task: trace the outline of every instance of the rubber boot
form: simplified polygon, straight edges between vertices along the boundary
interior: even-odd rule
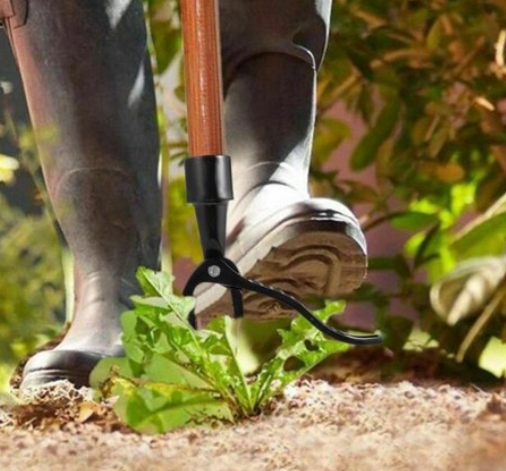
[[[228,153],[232,158],[235,199],[229,205],[227,255],[246,276],[282,289],[300,299],[309,296],[337,297],[354,289],[362,283],[366,273],[366,245],[364,236],[354,215],[340,202],[324,198],[311,198],[308,191],[308,177],[315,120],[317,71],[321,64],[328,38],[332,0],[220,0],[226,125]],[[217,314],[232,312],[229,297],[223,288],[209,285],[198,292],[197,312],[199,324],[204,325]],[[262,318],[290,316],[291,312],[270,299],[260,295],[245,293],[245,314]]]
[[[22,388],[67,378],[77,386],[87,385],[90,371],[101,358],[122,354],[119,316],[131,306],[130,297],[140,291],[134,273],[140,265],[155,269],[159,267],[161,204],[157,175],[159,149],[153,81],[146,44],[146,35],[141,2],[137,0],[43,0],[2,0],[4,21],[21,73],[45,180],[56,217],[75,259],[75,313],[70,329],[60,344],[53,350],[40,352],[30,359],[24,368]]]

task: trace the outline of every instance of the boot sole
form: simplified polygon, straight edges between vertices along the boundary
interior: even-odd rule
[[[279,226],[268,234],[237,261],[238,268],[246,277],[280,289],[299,299],[316,296],[332,299],[353,291],[361,285],[367,273],[367,257],[362,232],[356,223],[340,215],[333,218],[327,214],[293,219]],[[224,314],[231,314],[231,301],[226,289],[220,286],[203,284],[197,294],[197,325],[204,326],[214,318]],[[245,315],[255,317],[261,320],[294,316],[294,311],[271,299],[253,292],[244,291]],[[230,252],[235,251],[232,245]]]

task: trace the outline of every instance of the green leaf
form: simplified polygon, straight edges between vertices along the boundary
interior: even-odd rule
[[[390,101],[384,106],[377,119],[373,127],[362,139],[356,148],[351,158],[351,167],[355,170],[360,170],[365,168],[371,164],[375,159],[381,146],[393,132],[398,121],[401,108],[400,102],[394,99]]]
[[[16,159],[9,156],[4,155],[0,153],[0,182],[9,183],[14,179],[15,172],[19,169],[19,163]]]
[[[438,217],[434,214],[429,214],[421,212],[411,211],[407,211],[402,213],[398,213],[393,217],[390,220],[393,227],[403,230],[418,231],[422,230],[435,223],[438,222]]]
[[[202,255],[202,250],[198,230],[197,223],[192,205],[187,204],[186,187],[184,178],[173,176],[170,180],[167,197],[168,201],[166,203],[170,209],[167,223],[170,230],[170,237],[172,257],[175,260],[183,257],[191,259],[194,263],[200,262]],[[186,142],[184,148],[186,152]]]
[[[312,165],[320,165],[327,161],[331,155],[339,146],[344,140],[350,137],[351,133],[349,126],[342,121],[330,118],[321,118],[315,136],[313,148],[313,154]]]
[[[171,22],[159,22],[153,21],[151,24],[151,28],[156,56],[156,64],[158,74],[163,74],[167,69],[177,55],[181,48],[181,34],[179,30],[172,28]]]
[[[180,427],[198,425],[205,421],[209,422],[211,418],[222,421],[233,421],[233,416],[227,404],[213,391],[209,391],[171,384],[148,382],[140,385],[124,379],[114,379],[114,395],[118,395],[119,399],[115,405],[114,409],[118,416],[130,426],[139,432],[147,434],[164,433]]]
[[[149,27],[153,44],[155,59],[156,59],[156,73],[162,75],[177,56],[182,47],[180,25],[178,19],[179,15],[177,3],[171,0],[144,0],[147,7]]]
[[[439,156],[443,148],[449,140],[450,136],[451,130],[450,126],[445,124],[438,129],[431,137],[428,147],[428,152],[430,157],[435,158]]]
[[[125,378],[133,378],[134,376],[129,360],[125,357],[119,358],[104,358],[95,366],[90,375],[90,385],[93,389],[100,390],[105,385],[107,381],[111,379],[111,375],[118,376]]]
[[[401,351],[408,340],[413,329],[414,324],[412,320],[405,317],[390,315],[384,315],[380,318],[379,327],[384,337],[384,345],[389,348],[395,351]]]
[[[475,201],[475,205],[478,212],[483,213],[496,201],[503,195],[506,193],[506,181],[505,174],[499,169],[497,164],[491,166],[486,175],[481,181],[476,191]]]
[[[157,272],[140,266],[137,272],[137,278],[145,294],[145,298],[133,297],[133,300],[139,305],[144,305],[163,308],[172,310],[175,314],[183,319],[186,319],[194,305],[194,299],[190,297],[183,298],[173,294],[172,286],[174,278],[173,276],[163,272]],[[157,296],[166,302],[166,306],[160,301],[156,300]],[[146,297],[151,298],[156,299],[146,299]]]
[[[475,219],[458,234],[451,245],[452,249],[461,260],[475,256],[492,255],[499,255],[503,253],[506,246],[506,197],[503,196],[499,201],[482,216]]]
[[[358,48],[350,48],[346,51],[351,62],[366,78],[370,79],[374,76],[370,65],[371,58],[367,56],[361,48],[357,47]]]
[[[189,369],[164,355],[158,354],[154,354],[151,358],[149,362],[145,367],[145,374],[144,376],[149,382],[175,384],[180,384],[199,389],[210,389],[212,386],[202,378]]]
[[[437,223],[425,234],[422,241],[419,246],[414,258],[414,264],[415,268],[419,267],[431,260],[435,256],[437,252],[438,244],[441,238],[441,224]]]
[[[442,40],[443,34],[443,29],[441,21],[436,20],[432,26],[427,36],[426,41],[427,46],[430,50],[437,51],[440,46]]]
[[[274,319],[266,321],[260,321],[250,318],[243,318],[235,321],[233,331],[230,333],[235,337],[236,349],[235,353],[239,367],[244,375],[251,375],[256,373],[266,361],[270,360],[281,342],[281,338],[279,334],[279,330],[288,328],[291,322],[291,319]],[[223,322],[218,319],[209,324],[208,329],[213,330],[221,329],[215,324]]]
[[[160,297],[167,300],[173,293],[172,285],[174,280],[173,276],[167,273],[154,271],[140,266],[137,272],[137,278],[146,296],[151,297]]]
[[[488,342],[479,359],[479,364],[482,369],[490,372],[499,378],[506,378],[506,343],[495,337],[491,337]]]
[[[411,270],[405,258],[400,254],[393,257],[371,257],[369,260],[369,270],[372,271],[388,271],[388,270],[396,272],[399,276],[409,278],[411,275]]]
[[[291,322],[290,329],[278,331],[283,340],[273,359],[265,364],[252,385],[253,397],[259,408],[266,404],[269,400],[277,395],[283,388],[296,379],[309,371],[326,358],[334,353],[347,350],[349,345],[332,340],[328,340],[324,335],[303,317],[299,316]],[[327,322],[333,315],[341,313],[344,308],[344,303],[327,303],[323,309],[314,313],[322,322]],[[289,363],[292,359],[296,360],[296,367],[287,369]]]
[[[241,321],[233,319],[228,316],[224,316],[215,320],[210,328],[215,332],[221,334],[220,341],[211,352],[220,357],[220,362],[224,367],[230,382],[230,387],[244,410],[249,414],[253,413],[255,406],[252,399],[244,371],[241,368],[237,355],[239,347],[238,338],[236,334],[236,323]]]

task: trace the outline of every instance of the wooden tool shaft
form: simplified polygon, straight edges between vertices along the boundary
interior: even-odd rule
[[[224,144],[223,103],[220,38],[219,31],[219,14],[217,0],[181,0],[183,30],[186,92],[188,113],[189,153],[191,157],[206,155],[221,155],[225,153]]]

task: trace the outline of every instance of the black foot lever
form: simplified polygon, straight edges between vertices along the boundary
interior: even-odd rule
[[[243,309],[242,290],[248,290],[268,296],[292,308],[307,319],[311,324],[327,336],[340,341],[355,345],[376,345],[382,343],[382,337],[378,335],[352,335],[334,328],[324,323],[295,298],[280,290],[265,285],[259,282],[247,279],[241,276],[236,266],[229,260],[225,258],[216,258],[204,261],[191,276],[184,290],[184,296],[192,296],[197,286],[201,283],[210,283],[219,284],[229,289],[231,293],[233,303],[234,317],[239,318],[243,316]],[[194,310],[190,315],[191,322],[196,323]]]

